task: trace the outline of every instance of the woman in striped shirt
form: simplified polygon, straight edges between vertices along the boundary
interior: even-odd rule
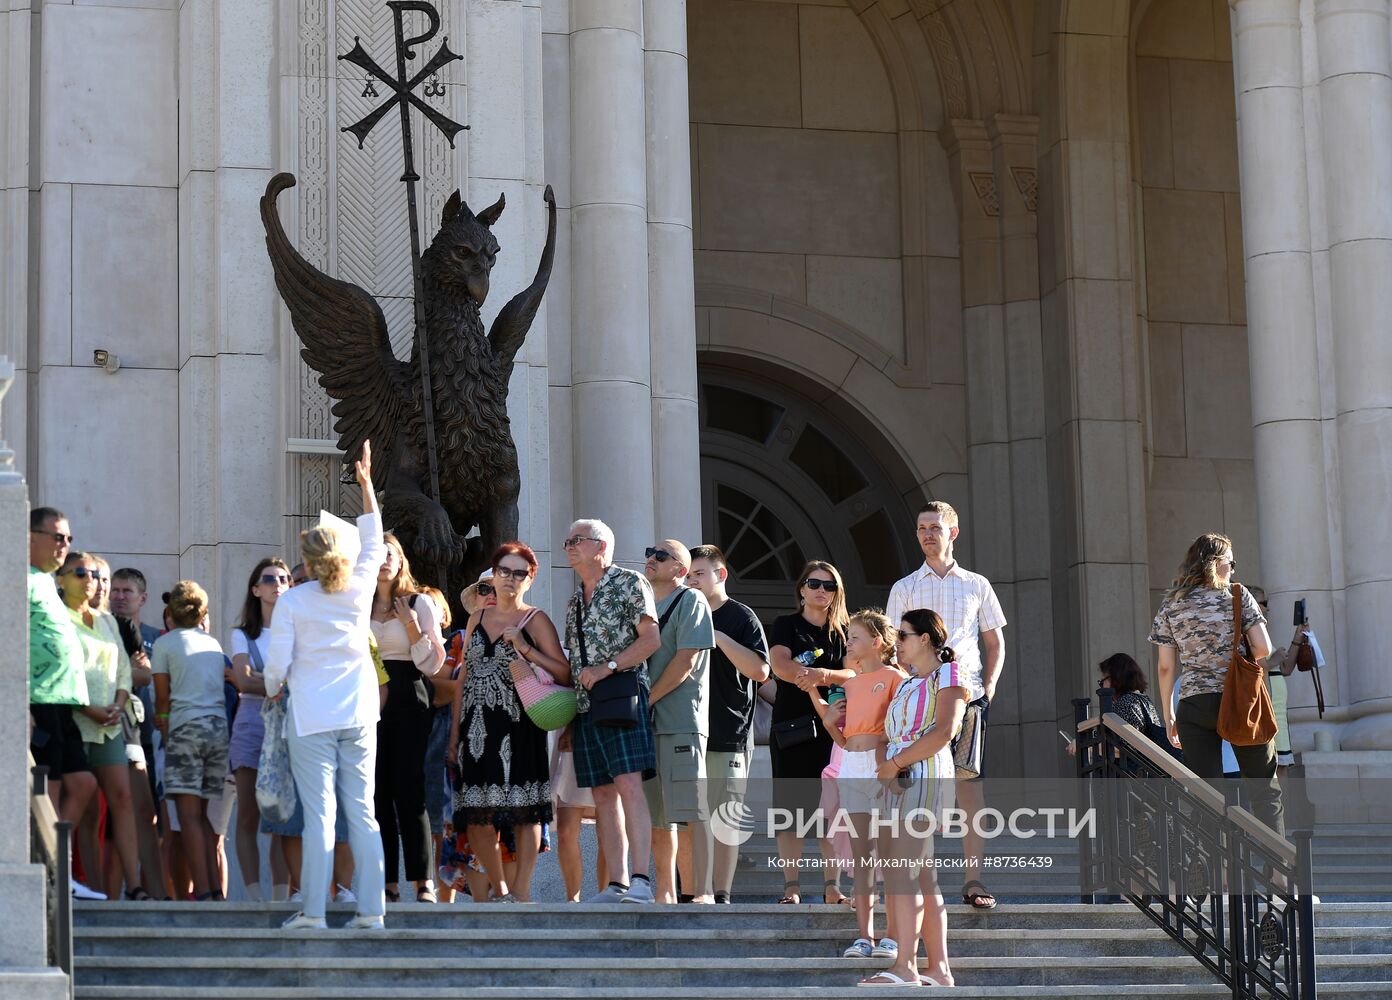
[[[861,981],[861,986],[924,985],[953,986],[946,945],[946,909],[932,866],[932,833],[952,803],[955,768],[950,743],[962,724],[969,695],[952,649],[946,645],[947,633],[942,619],[934,610],[916,609],[905,612],[899,625],[897,648],[899,665],[910,673],[889,703],[884,729],[888,742],[878,776],[888,788],[888,806],[896,814],[887,845],[882,838],[891,926],[906,940],[893,967]],[[916,940],[921,932],[927,952],[928,967],[921,980],[916,966]]]

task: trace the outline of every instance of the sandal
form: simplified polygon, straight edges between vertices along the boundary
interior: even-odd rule
[[[137,886],[132,889],[126,890],[124,894],[126,900],[131,901],[151,901],[152,897],[143,886]]]
[[[194,902],[201,902],[216,901],[216,894],[211,891],[199,894],[194,895]]]
[[[388,888],[384,890],[385,898],[386,902],[391,903],[400,903],[400,895],[398,890]]]
[[[796,881],[785,882],[784,889],[784,896],[777,902],[782,905],[795,905],[800,903],[800,884]]]
[[[988,891],[983,883],[975,879],[964,884],[962,888],[962,902],[976,909],[983,910],[994,909],[997,905],[997,901],[993,894]]]
[[[842,893],[835,880],[827,880],[824,884],[824,903],[831,905],[836,905],[841,904],[853,906],[854,902],[853,898]],[[832,892],[837,893],[837,898],[829,898]]]
[[[434,890],[428,886],[417,889],[416,902],[422,903],[437,904],[438,900]]]
[[[905,979],[890,970],[883,970],[866,979],[858,981],[856,985],[860,987],[918,987],[922,985],[919,979]]]

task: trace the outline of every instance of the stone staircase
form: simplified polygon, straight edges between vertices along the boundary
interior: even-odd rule
[[[500,905],[393,905],[385,932],[281,931],[278,924],[290,911],[288,904],[92,903],[76,907],[76,997],[80,1000],[243,1000],[357,998],[619,998],[623,1000],[845,998],[866,995],[853,985],[859,975],[886,962],[836,958],[854,934],[853,916],[844,908],[819,905],[654,906]],[[1130,905],[1086,905],[1075,903],[1006,904],[988,914],[950,906],[949,940],[960,998],[1202,997],[1231,995]],[[1392,903],[1323,903],[1317,913],[1318,974],[1321,996],[1392,998]],[[347,919],[347,908],[330,908],[331,927]]]

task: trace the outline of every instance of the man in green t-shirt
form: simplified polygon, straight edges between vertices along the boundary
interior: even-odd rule
[[[49,791],[60,818],[77,824],[97,787],[73,715],[73,706],[86,706],[88,698],[82,650],[73,621],[60,597],[53,575],[67,556],[72,539],[67,516],[52,507],[31,509],[29,544],[30,551],[28,580],[30,748],[37,765],[48,767]]]
[[[652,819],[652,839],[658,903],[677,903],[675,891],[678,837],[677,826],[685,823],[691,838],[691,880],[682,887],[699,902],[713,902],[709,886],[712,841],[708,821],[705,760],[708,719],[710,651],[715,645],[711,611],[704,593],[683,584],[691,563],[688,548],[676,539],[666,539],[646,549],[645,575],[652,586],[658,612],[661,645],[649,659],[650,696],[656,743],[657,776],[643,783]]]

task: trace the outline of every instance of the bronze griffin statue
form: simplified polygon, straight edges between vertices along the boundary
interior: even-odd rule
[[[550,278],[556,239],[556,203],[550,186],[545,189],[549,231],[533,283],[506,303],[486,334],[480,316],[499,246],[490,229],[504,210],[504,198],[475,215],[455,191],[444,207],[441,228],[421,258],[424,316],[438,453],[439,502],[430,496],[418,330],[409,363],[397,360],[391,348],[385,318],[375,299],[361,287],[326,275],[303,258],[292,245],[275,210],[278,194],[296,183],[292,174],[280,172],[269,181],[260,208],[276,282],[303,346],[301,353],[334,403],[338,444],[346,462],[353,462],[367,438],[373,442],[375,464],[384,470],[382,494],[384,524],[398,535],[419,579],[441,588],[453,604],[461,587],[475,579],[498,544],[517,537],[520,473],[507,411],[508,384],[515,358],[533,322]],[[465,539],[475,526],[480,535]]]

